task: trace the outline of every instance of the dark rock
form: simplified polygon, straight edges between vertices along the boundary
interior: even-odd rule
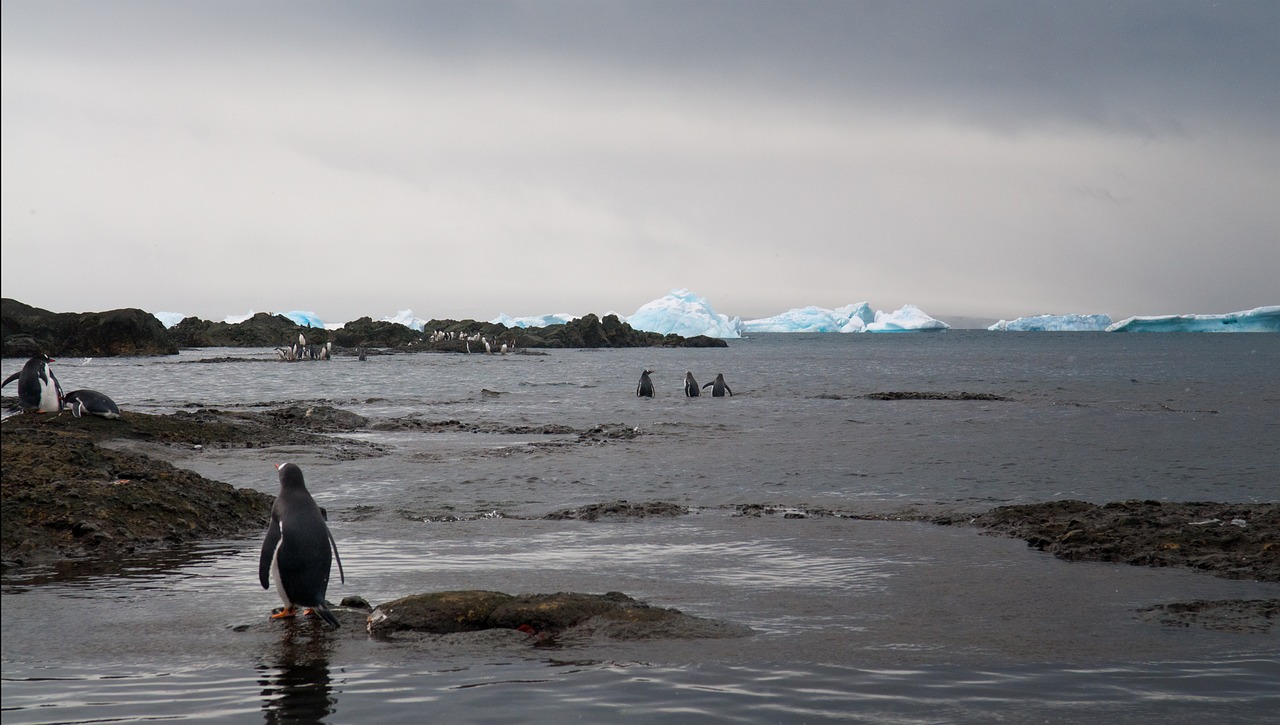
[[[1081,501],[1066,500],[1035,504],[998,507],[974,518],[973,523],[991,532],[1026,540],[1029,545],[1068,560],[1108,561],[1155,567],[1170,566],[1202,570],[1225,578],[1280,582],[1280,503],[1243,504],[1195,502],[1127,501],[1098,505]]]
[[[400,348],[422,343],[423,333],[398,323],[386,321],[374,321],[369,317],[362,317],[344,325],[341,329],[334,331],[334,345],[345,348],[362,348],[379,347]]]
[[[0,343],[4,357],[28,357],[41,351],[52,356],[100,357],[126,355],[166,355],[179,353],[179,344],[159,320],[149,313],[134,308],[88,313],[55,313],[6,298],[0,301]]]
[[[860,397],[872,400],[935,400],[958,401],[1008,401],[1009,398],[989,393],[947,392],[917,391],[897,391],[893,392],[879,392],[866,394]]]
[[[667,502],[650,502],[633,504],[623,500],[601,503],[563,510],[547,514],[543,518],[549,520],[578,520],[595,521],[601,518],[629,518],[672,517],[686,515],[690,512],[687,507]]]
[[[282,315],[274,315],[264,312],[259,312],[241,323],[213,322],[192,317],[186,318],[170,329],[170,333],[179,344],[186,347],[269,347],[288,346],[297,342],[299,334],[303,334],[309,344],[323,344],[330,341],[330,332],[326,329],[303,326]]]
[[[379,605],[368,616],[368,631],[375,636],[386,637],[402,633],[445,634],[496,629],[516,630],[545,639],[570,633],[625,639],[736,637],[752,634],[749,628],[685,615],[677,610],[652,607],[618,592],[601,595],[573,593],[511,595],[499,592],[468,590],[413,595]]]

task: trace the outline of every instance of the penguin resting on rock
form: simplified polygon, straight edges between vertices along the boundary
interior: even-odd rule
[[[117,405],[111,398],[100,392],[88,389],[79,389],[66,394],[64,398],[64,406],[70,409],[75,417],[79,418],[86,414],[99,416],[109,419],[120,419],[120,411]]]
[[[331,551],[337,562],[341,581],[346,582],[337,548],[321,510],[307,490],[302,472],[295,463],[277,465],[281,487],[272,508],[270,521],[264,540],[259,561],[259,579],[264,590],[270,587],[269,579],[274,580],[279,595],[284,604],[284,610],[272,615],[273,619],[295,616],[298,605],[307,608],[306,613],[314,612],[334,628],[340,627],[338,620],[328,608],[325,598],[330,577]]]
[[[18,395],[20,408],[25,412],[55,413],[60,412],[63,406],[63,391],[49,364],[56,361],[42,353],[30,358],[24,365],[21,371],[14,373],[4,380],[0,387],[6,386],[17,378],[18,381]]]

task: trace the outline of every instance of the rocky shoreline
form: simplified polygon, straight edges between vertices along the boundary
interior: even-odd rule
[[[102,561],[128,553],[163,549],[205,538],[237,536],[259,531],[269,515],[272,496],[214,481],[150,456],[122,449],[130,442],[213,447],[334,446],[327,433],[396,426],[396,420],[371,423],[359,415],[324,405],[307,406],[294,403],[263,412],[228,412],[208,409],[162,415],[125,412],[120,420],[27,414],[11,416],[0,426],[3,498],[0,503],[3,537],[0,553],[6,572],[32,564],[77,560]],[[998,508],[979,514],[936,515],[907,512],[891,515],[819,510],[800,510],[762,505],[736,505],[734,515],[797,518],[824,516],[924,521],[935,524],[974,526],[989,534],[1021,538],[1031,546],[1067,560],[1115,562],[1141,566],[1186,568],[1228,578],[1280,583],[1280,505],[1195,502],[1125,501],[1100,505],[1079,501],[1057,501]],[[1233,631],[1268,631],[1280,611],[1280,603],[1267,599],[1259,603],[1172,603],[1142,615],[1152,622],[1234,627]],[[603,520],[688,515],[689,509],[672,503],[615,501],[547,513],[545,519]],[[558,427],[554,431],[588,442],[610,433],[603,428],[579,431]],[[415,419],[398,422],[410,427],[462,425],[455,420],[433,424]]]
[[[413,352],[485,353],[484,340],[496,351],[505,346],[512,350],[551,348],[726,347],[724,340],[702,336],[687,337],[636,330],[615,315],[585,315],[568,323],[541,328],[522,328],[472,320],[429,320],[421,332],[398,323],[362,317],[334,330],[302,326],[282,315],[259,313],[240,323],[214,322],[189,316],[169,330],[154,316],[137,308],[82,313],[55,313],[8,298],[0,299],[0,353],[5,357],[29,357],[43,352],[51,356],[100,357],[123,355],[153,356],[177,354],[181,348],[220,347],[288,347],[303,335],[310,345],[332,346],[332,355],[356,356],[366,349]]]

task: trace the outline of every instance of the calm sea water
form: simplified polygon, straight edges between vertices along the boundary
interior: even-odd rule
[[[347,581],[331,585],[330,600],[357,594],[376,604],[412,593],[469,588],[512,592],[622,591],[655,605],[747,625],[755,635],[728,640],[563,642],[552,648],[475,635],[390,643],[298,623],[260,626],[277,599],[256,584],[256,535],[98,567],[59,567],[9,572],[3,579],[3,721],[9,723],[193,720],[217,722],[823,722],[1262,722],[1280,713],[1280,636],[1164,627],[1140,621],[1133,610],[1176,600],[1280,597],[1280,585],[1229,581],[1189,572],[1059,561],[1013,540],[983,536],[971,528],[829,517],[739,516],[741,504],[850,513],[981,511],[996,505],[1073,498],[1099,502],[1133,498],[1254,502],[1280,499],[1280,334],[949,333],[897,335],[762,335],[719,349],[564,350],[540,355],[391,355],[290,365],[271,362],[271,350],[198,350],[167,358],[63,359],[54,365],[65,389],[101,389],[128,410],[162,413],[202,406],[233,410],[325,403],[379,420],[409,417],[496,427],[556,425],[634,430],[635,438],[586,445],[570,434],[372,431],[344,436],[330,449],[167,449],[165,456],[208,477],[275,493],[274,463],[295,460],[328,516],[346,565]],[[690,516],[593,522],[542,520],[547,512],[618,499],[673,502],[692,507]],[[993,392],[1008,401],[874,401],[858,396],[880,391]],[[680,386],[687,369],[705,383],[723,371],[735,397],[685,399]],[[656,370],[657,399],[636,399],[633,388],[642,368]],[[4,359],[5,377],[24,361]]]

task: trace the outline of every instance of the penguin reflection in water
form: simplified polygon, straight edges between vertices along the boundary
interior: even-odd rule
[[[654,397],[654,387],[651,378],[652,370],[644,369],[637,386],[636,393],[637,397]]]
[[[717,374],[716,378],[711,382],[704,384],[702,388],[712,387],[712,397],[725,397],[726,391],[730,397],[734,394],[725,381],[723,374]]]
[[[331,551],[337,562],[341,581],[346,582],[337,548],[322,512],[307,490],[300,467],[290,462],[277,466],[281,487],[272,508],[270,521],[260,554],[259,577],[263,589],[269,589],[269,578],[274,581],[285,608],[271,618],[293,617],[299,605],[308,609],[304,614],[313,612],[336,629],[340,624],[328,607],[325,598],[330,577]]]

